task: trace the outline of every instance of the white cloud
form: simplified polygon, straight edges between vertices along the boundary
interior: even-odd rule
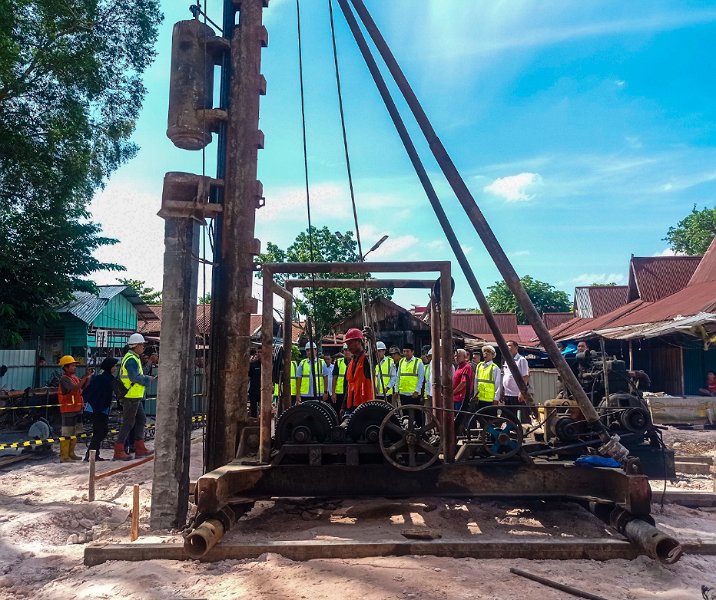
[[[682,253],[676,252],[670,248],[666,248],[660,252],[654,254],[653,256],[683,256],[686,254]]]
[[[528,201],[534,198],[535,188],[540,187],[543,183],[542,177],[538,173],[525,172],[515,175],[495,179],[492,183],[484,188],[484,191],[503,198],[508,202],[517,202]]]
[[[515,251],[509,252],[507,253],[509,257],[515,258],[516,257],[522,257],[531,255],[529,250],[517,250],[519,251]]]
[[[426,243],[425,246],[431,249],[437,250],[441,250],[446,248],[446,244],[445,240],[440,239],[436,239]]]
[[[615,283],[621,285],[625,283],[626,279],[624,274],[618,273],[583,273],[572,279],[572,283],[576,286],[587,286],[593,284],[600,284]]]

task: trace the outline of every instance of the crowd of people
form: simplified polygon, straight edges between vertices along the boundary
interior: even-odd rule
[[[384,342],[373,340],[377,356],[372,375],[366,352],[366,336],[373,336],[370,330],[349,329],[345,334],[342,351],[332,355],[325,353],[319,356],[315,343],[309,342],[305,345],[305,359],[291,362],[291,395],[293,404],[308,400],[321,400],[331,404],[339,416],[349,415],[358,406],[372,399],[386,400],[396,406],[414,405],[431,406],[433,393],[432,352],[431,346],[423,346],[418,357],[412,343],[403,344],[402,349],[395,346],[387,348]],[[511,406],[524,419],[529,411],[525,407],[526,401],[506,363],[499,365],[495,362],[496,350],[492,345],[484,345],[479,352],[456,349],[451,367],[454,410],[472,412],[493,405]],[[519,344],[515,341],[508,341],[508,348],[526,385],[529,381],[529,367],[527,361],[519,352]],[[255,380],[258,387],[249,390],[251,416],[256,416],[258,410],[260,377],[251,378],[251,386]],[[274,396],[279,397],[279,384],[274,385]]]

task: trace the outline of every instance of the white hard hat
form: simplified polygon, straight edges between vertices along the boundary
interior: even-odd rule
[[[386,346],[383,341],[378,341],[376,345],[376,349],[379,350],[386,350]]]
[[[428,356],[432,356],[432,349],[431,347],[427,354]]]
[[[145,338],[140,334],[138,333],[134,333],[129,336],[127,343],[130,346],[141,344],[145,344],[146,342]]]
[[[347,343],[343,343],[342,349],[345,350],[349,349],[348,348]]]
[[[305,350],[307,351],[310,349],[316,349],[317,347],[315,343],[313,342],[307,342],[305,346]]]

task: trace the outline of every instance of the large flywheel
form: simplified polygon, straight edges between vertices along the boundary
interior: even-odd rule
[[[427,468],[438,459],[441,448],[439,423],[431,409],[417,405],[404,405],[393,410],[385,416],[381,424],[379,434],[380,447],[384,457],[389,463],[399,469],[407,471],[419,471]]]

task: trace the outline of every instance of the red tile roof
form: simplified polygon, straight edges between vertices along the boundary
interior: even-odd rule
[[[576,315],[583,318],[588,318],[599,317],[612,311],[628,302],[628,286],[581,286],[575,288],[574,303]]]
[[[655,302],[673,294],[686,287],[701,261],[701,257],[695,256],[665,256],[663,257],[632,257],[630,264],[629,281],[629,291],[628,300],[632,301],[638,298],[647,302]]]

